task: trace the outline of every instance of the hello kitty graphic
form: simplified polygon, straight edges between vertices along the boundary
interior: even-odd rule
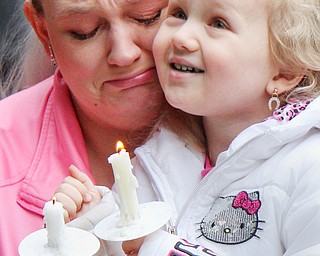
[[[229,245],[242,243],[247,241],[254,237],[261,238],[256,234],[257,230],[262,230],[257,224],[265,222],[258,219],[258,212],[261,206],[261,202],[259,199],[259,192],[248,193],[244,191],[242,191],[235,196],[220,197],[213,203],[208,214],[201,221],[199,230],[201,234],[199,237],[203,236],[209,240],[215,242]]]

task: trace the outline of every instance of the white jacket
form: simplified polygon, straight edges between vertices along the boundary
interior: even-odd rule
[[[193,151],[173,134],[162,128],[149,142],[135,151],[137,157],[134,162],[136,175],[139,181],[139,202],[161,200],[170,203],[173,209],[173,214],[169,224],[172,230],[176,230],[177,236],[159,231],[147,237],[138,255],[215,255],[211,250],[221,255],[252,256],[273,256],[288,255],[303,256],[320,255],[320,97],[311,103],[307,108],[289,122],[282,122],[272,119],[253,125],[238,135],[227,150],[219,155],[216,165],[206,177],[202,179],[200,174],[204,164],[204,157]],[[195,245],[189,244],[178,238],[182,238]]]

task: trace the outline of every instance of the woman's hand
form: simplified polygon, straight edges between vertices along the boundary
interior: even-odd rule
[[[62,184],[56,189],[54,196],[56,200],[62,203],[65,210],[64,214],[64,218],[66,223],[84,214],[95,205],[99,203],[101,199],[101,196],[98,190],[88,176],[72,164],[69,168],[70,176],[66,177]]]
[[[122,248],[126,255],[130,255],[137,256],[140,249],[144,241],[144,237],[136,239],[135,240],[125,241],[122,244]]]

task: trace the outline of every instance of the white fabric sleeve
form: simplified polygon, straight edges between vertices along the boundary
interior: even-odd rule
[[[102,186],[96,186],[102,198],[99,204],[94,207],[86,213],[79,217],[66,224],[68,225],[66,226],[82,229],[88,231],[92,231],[97,224],[106,217],[113,213],[114,213],[117,208],[113,197],[113,193],[106,187]]]
[[[168,255],[169,252],[171,248],[174,248],[174,245],[180,240],[177,236],[171,235],[163,230],[159,230],[145,237],[145,238],[144,242],[140,248],[138,256],[159,255]]]
[[[139,256],[158,256],[181,255],[185,255],[214,256],[228,256],[227,254],[220,251],[220,254],[213,251],[200,245],[190,243],[182,239],[177,236],[170,234],[162,230],[159,230],[147,236],[146,237],[139,251]]]

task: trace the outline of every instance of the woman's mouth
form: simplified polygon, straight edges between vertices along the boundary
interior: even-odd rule
[[[157,79],[157,73],[155,68],[154,67],[152,68],[142,72],[135,73],[126,77],[121,78],[113,80],[109,80],[105,82],[105,84],[109,84],[116,87],[123,89],[127,89],[138,86],[143,85],[152,81],[156,81]]]

